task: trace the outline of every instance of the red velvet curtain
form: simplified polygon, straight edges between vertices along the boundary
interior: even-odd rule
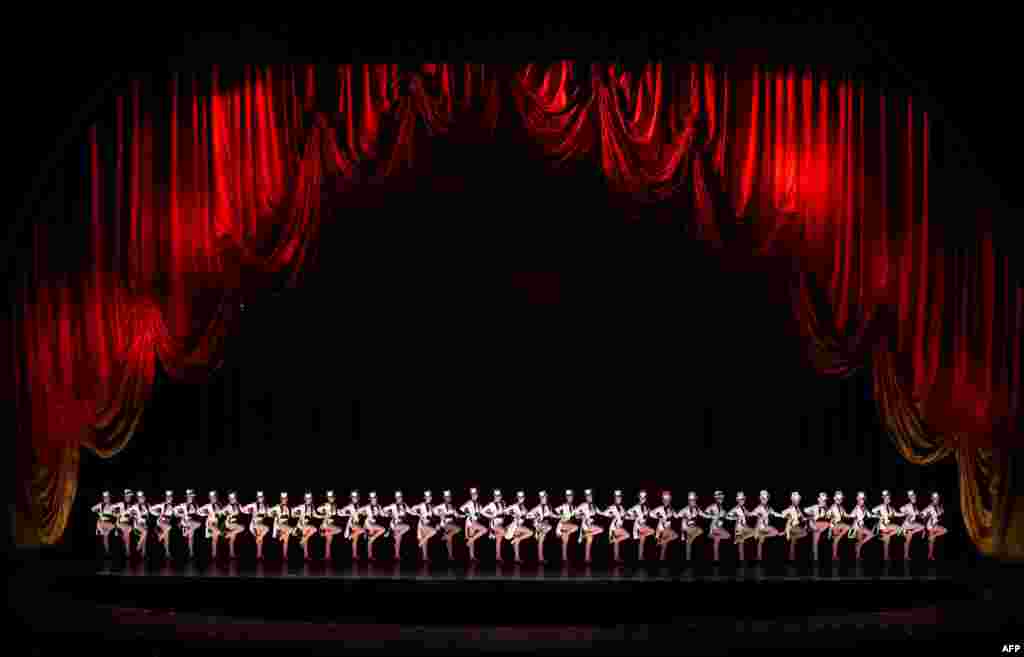
[[[680,194],[692,196],[697,233],[711,245],[726,248],[740,229],[751,256],[783,249],[795,258],[794,309],[806,334],[812,361],[823,374],[844,375],[869,364],[881,416],[902,453],[915,464],[955,455],[961,464],[961,499],[969,534],[986,553],[1009,554],[1024,517],[1008,477],[1015,461],[1008,449],[1019,439],[1022,299],[1019,277],[992,237],[999,218],[978,225],[980,210],[951,203],[935,184],[930,117],[910,100],[856,81],[803,70],[652,63],[639,68],[561,63],[515,67],[440,64],[419,66],[249,67],[228,82],[215,69],[209,77],[175,75],[163,89],[134,88],[116,99],[114,114],[91,129],[75,191],[84,204],[36,222],[32,267],[20,286],[13,345],[21,485],[17,507],[19,543],[54,542],[64,530],[75,492],[80,448],[108,456],[127,444],[150,397],[157,359],[175,379],[199,378],[217,367],[239,303],[270,279],[297,286],[317,254],[322,184],[331,177],[396,176],[416,165],[427,140],[461,136],[486,141],[504,119],[520,125],[555,167],[563,161],[590,161],[601,168],[611,188],[638,202],[655,203]],[[325,98],[338,98],[337,110],[323,112]]]

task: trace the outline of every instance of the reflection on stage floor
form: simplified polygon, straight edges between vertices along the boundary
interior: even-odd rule
[[[328,563],[280,564],[260,563],[245,566],[233,561],[222,563],[147,566],[137,563],[116,566],[108,564],[96,571],[96,575],[116,577],[254,578],[318,578],[327,579],[456,582],[516,580],[520,581],[573,580],[592,582],[668,582],[827,581],[952,581],[960,571],[941,565],[892,564],[871,567],[838,565],[796,566],[749,565],[745,567],[719,567],[708,565],[697,567],[662,567],[658,565],[610,568],[578,566],[498,565],[480,566],[414,565],[381,563],[338,566]]]

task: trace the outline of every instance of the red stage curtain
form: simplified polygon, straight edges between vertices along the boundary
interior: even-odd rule
[[[239,302],[271,282],[298,285],[317,253],[322,183],[335,176],[397,176],[417,165],[430,138],[488,139],[507,111],[552,162],[593,161],[614,189],[636,202],[653,203],[678,195],[692,196],[697,234],[713,246],[727,247],[739,227],[752,256],[783,250],[794,257],[794,310],[808,339],[811,362],[824,374],[845,375],[864,365],[872,367],[880,414],[893,439],[910,462],[925,463],[955,455],[961,468],[961,501],[969,534],[984,553],[1008,554],[1024,523],[1017,488],[1009,474],[1019,466],[1009,448],[1019,439],[1022,300],[1019,278],[992,238],[993,218],[979,224],[979,209],[948,201],[950,174],[935,185],[930,118],[912,102],[860,82],[803,69],[735,68],[657,63],[635,67],[562,62],[518,67],[436,64],[419,66],[249,67],[232,77],[173,76],[161,90],[134,86],[89,133],[75,196],[85,205],[36,221],[33,263],[20,289],[13,341],[21,485],[17,507],[19,543],[55,542],[63,533],[76,488],[79,448],[109,456],[128,443],[150,396],[157,360],[176,379],[198,378],[217,366]],[[336,110],[324,112],[325,98],[339,100]]]

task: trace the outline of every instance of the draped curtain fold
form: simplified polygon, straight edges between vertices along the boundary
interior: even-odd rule
[[[55,543],[62,534],[75,496],[80,448],[108,457],[126,446],[142,420],[159,363],[175,380],[199,380],[219,366],[241,302],[271,285],[299,285],[318,256],[322,190],[330,178],[392,178],[412,169],[426,157],[431,139],[486,139],[505,124],[516,123],[553,167],[574,160],[599,167],[612,190],[641,204],[689,196],[697,235],[713,247],[727,246],[739,230],[751,240],[751,256],[785,251],[794,257],[793,310],[806,337],[811,363],[823,375],[845,376],[870,366],[879,413],[891,438],[908,461],[922,465],[953,457],[959,462],[961,503],[968,534],[984,553],[1013,555],[1024,521],[1017,461],[1009,448],[1019,440],[1022,298],[1019,276],[968,207],[955,217],[934,179],[931,118],[910,100],[847,78],[830,77],[811,69],[651,63],[638,67],[557,62],[508,68],[470,64],[373,65],[248,67],[134,85],[112,101],[112,113],[89,130],[75,173],[71,217],[42,217],[35,223],[32,264],[17,292],[12,348],[20,473],[17,520],[19,543]]]

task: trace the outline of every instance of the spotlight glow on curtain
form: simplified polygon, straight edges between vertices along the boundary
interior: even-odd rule
[[[143,93],[140,84],[116,100],[114,114],[90,129],[80,173],[82,206],[69,217],[42,217],[35,223],[32,265],[19,290],[12,346],[21,480],[17,508],[18,542],[55,543],[63,533],[75,494],[80,448],[108,457],[127,445],[151,395],[157,359],[173,377],[188,380],[216,369],[239,302],[271,281],[297,286],[316,257],[320,232],[321,188],[330,177],[398,177],[417,166],[430,139],[490,139],[505,110],[551,162],[592,161],[615,191],[646,204],[688,194],[693,199],[695,232],[711,245],[727,247],[737,225],[755,240],[751,257],[784,249],[796,259],[793,308],[806,335],[812,361],[822,374],[843,376],[870,364],[880,416],[906,459],[922,465],[954,455],[960,462],[962,507],[969,535],[984,553],[1019,557],[1024,513],[1009,473],[1017,459],[1009,450],[1019,439],[1022,306],[1019,277],[972,214],[943,217],[943,225],[968,226],[954,239],[931,215],[950,212],[933,182],[930,118],[908,99],[891,96],[854,80],[827,78],[810,69],[730,68],[654,63],[638,68],[560,62],[545,66],[499,67],[465,64],[339,66],[326,75],[312,67],[250,67],[229,84],[215,69],[208,80],[174,75],[165,88]],[[337,111],[317,112],[318,98],[338,98]]]

